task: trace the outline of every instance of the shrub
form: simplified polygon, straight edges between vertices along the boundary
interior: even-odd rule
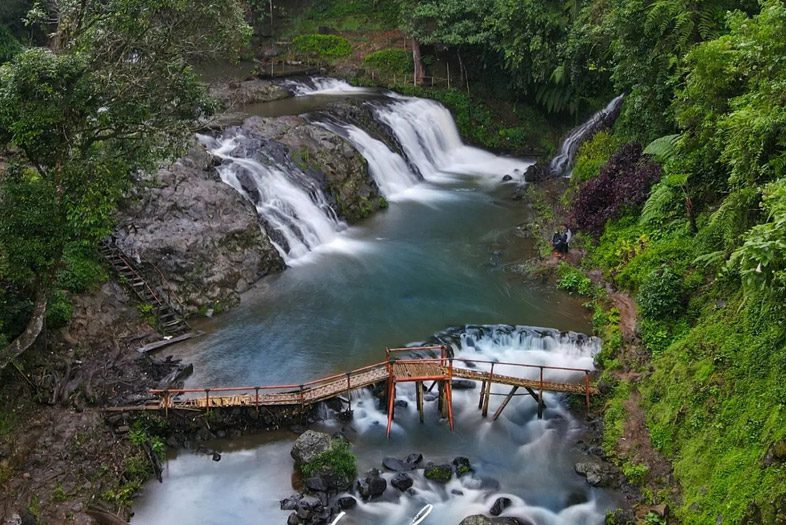
[[[614,135],[605,130],[597,133],[589,140],[583,143],[579,149],[571,176],[571,183],[576,184],[581,183],[596,177],[603,166],[621,145],[621,140]]]
[[[683,312],[685,301],[685,290],[682,277],[673,272],[667,265],[650,272],[641,285],[637,299],[639,310],[644,317],[650,319],[667,319],[676,317]]]
[[[660,168],[646,157],[642,157],[642,146],[637,143],[629,143],[621,147],[602,168],[599,176],[584,183],[579,188],[577,194],[571,205],[570,221],[573,226],[597,237],[601,233],[606,222],[620,216],[625,212],[638,207],[646,201],[651,187],[660,177]]]
[[[343,37],[335,35],[309,34],[295,37],[293,41],[294,48],[299,52],[322,59],[332,59],[345,57],[350,55],[352,49],[351,45],[347,39]]]
[[[97,286],[106,281],[107,277],[106,273],[101,265],[90,251],[73,245],[66,248],[64,255],[64,269],[58,273],[58,285],[69,292],[76,293],[82,293],[96,288]]]
[[[55,290],[51,295],[47,305],[45,320],[48,328],[53,329],[61,328],[67,325],[71,318],[73,308],[70,299],[65,291],[61,290]]]
[[[307,463],[301,465],[300,469],[302,474],[307,477],[328,473],[335,477],[350,480],[354,478],[357,472],[356,459],[350,448],[350,444],[343,439],[333,439],[330,448]]]
[[[626,461],[622,466],[622,472],[630,483],[634,485],[640,485],[644,480],[649,472],[649,467],[645,464],[640,464],[628,462]]]
[[[593,291],[592,281],[579,270],[565,263],[560,263],[557,269],[558,277],[557,288],[567,291],[572,294],[575,293],[581,295],[588,296],[592,295]]]
[[[364,62],[371,68],[383,73],[392,74],[400,74],[410,72],[413,67],[413,60],[411,54],[406,50],[399,48],[390,48],[376,51],[371,53],[364,58]]]

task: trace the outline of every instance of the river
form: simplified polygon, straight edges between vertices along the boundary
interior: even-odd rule
[[[521,232],[529,211],[510,197],[529,161],[498,157],[462,144],[449,113],[435,102],[357,90],[339,82],[326,80],[295,85],[299,97],[249,109],[263,116],[322,109],[332,97],[376,104],[376,116],[390,127],[406,154],[406,159],[380,145],[356,126],[337,124],[363,155],[390,205],[359,225],[348,227],[333,219],[326,234],[317,205],[286,219],[304,230],[312,220],[319,234],[295,252],[291,242],[282,250],[289,267],[284,273],[267,278],[246,294],[238,308],[197,325],[206,335],[171,352],[196,366],[187,386],[270,384],[305,381],[383,360],[385,348],[430,340],[441,332],[441,340],[450,342],[457,356],[589,368],[600,342],[564,331],[589,332],[591,328],[580,301],[515,272],[517,265],[534,255],[532,243]],[[424,525],[456,524],[467,515],[486,512],[501,494],[514,501],[504,514],[534,525],[600,524],[615,502],[614,494],[588,486],[572,469],[579,455],[573,446],[584,430],[583,422],[570,413],[562,396],[547,395],[545,417],[537,420],[534,400],[517,396],[497,423],[481,417],[477,407],[478,390],[455,391],[456,427],[452,434],[436,413],[435,403],[428,403],[426,423],[421,425],[413,408],[414,390],[402,385],[398,396],[411,402],[399,412],[391,439],[385,439],[385,416],[368,392],[355,392],[355,417],[350,423],[322,422],[314,427],[344,432],[354,445],[360,473],[380,465],[383,457],[419,452],[432,462],[450,461],[455,456],[468,456],[476,472],[441,487],[416,475],[413,495],[402,494],[390,487],[383,501],[359,504],[340,524],[406,524],[425,502],[436,506]],[[152,481],[135,504],[132,524],[230,524],[286,523],[288,513],[279,509],[279,500],[292,494],[290,448],[297,435],[290,431],[210,443],[223,454],[220,462],[184,450],[170,456],[162,485]],[[203,140],[229,162],[221,177],[232,184],[233,166],[249,166],[234,148],[237,136]],[[271,185],[270,167],[253,167],[261,184]],[[263,214],[279,201],[257,206]],[[502,183],[504,174],[515,174],[513,182]],[[547,330],[532,330],[526,326],[551,327]]]

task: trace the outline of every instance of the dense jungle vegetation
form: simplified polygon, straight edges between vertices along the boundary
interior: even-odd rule
[[[643,360],[627,361],[613,311],[597,311],[596,320],[606,339],[602,360],[613,389],[606,418],[607,450],[613,455],[623,414],[619,407],[632,390],[640,392],[654,446],[672,461],[682,497],[670,502],[682,523],[786,523],[786,253],[786,6],[779,0],[397,0],[331,0],[315,4],[283,28],[307,51],[337,49],[335,57],[353,54],[341,38],[318,38],[319,26],[332,25],[341,34],[368,28],[401,30],[420,44],[426,69],[440,59],[457,64],[462,82],[438,94],[461,115],[485,116],[481,128],[466,120],[464,127],[480,129],[491,147],[520,131],[495,124],[493,114],[476,110],[475,99],[502,97],[538,110],[538,114],[574,122],[622,92],[626,97],[616,126],[582,146],[563,204],[586,252],[583,269],[601,269],[606,279],[637,299]],[[0,181],[0,349],[0,367],[15,354],[9,345],[43,306],[50,327],[68,321],[68,293],[86,290],[101,274],[91,255],[97,241],[109,231],[115,201],[131,179],[129,174],[177,151],[194,120],[214,109],[188,64],[193,57],[233,53],[246,42],[248,6],[232,0],[215,2],[128,0],[36,3],[8,0],[0,7],[0,144],[7,146]],[[412,67],[411,54],[378,48],[359,60],[366,68],[396,74]],[[262,27],[268,2],[249,2]],[[635,372],[636,381],[608,373],[624,367]],[[171,28],[160,25],[162,11],[180,22]],[[671,494],[649,494],[653,501],[669,500]]]

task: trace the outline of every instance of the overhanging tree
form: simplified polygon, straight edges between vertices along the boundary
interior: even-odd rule
[[[47,298],[66,247],[75,244],[91,246],[109,233],[114,206],[136,170],[153,168],[159,160],[181,153],[196,122],[215,109],[191,66],[195,60],[235,56],[251,35],[240,0],[58,0],[49,4],[49,15],[57,18],[57,29],[49,49],[38,48],[25,51],[0,69],[0,144],[15,157],[15,167],[0,175],[0,205],[4,211],[0,220],[0,280],[5,287],[12,287],[35,299],[26,329],[0,352],[0,370],[29,347],[41,332]],[[28,213],[32,194],[47,203],[46,214]],[[31,247],[20,253],[17,246]]]

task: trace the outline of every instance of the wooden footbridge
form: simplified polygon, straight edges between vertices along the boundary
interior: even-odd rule
[[[396,388],[399,383],[416,382],[417,407],[421,422],[424,418],[424,393],[438,387],[438,409],[453,430],[453,410],[452,395],[454,379],[478,381],[481,385],[478,406],[483,416],[487,417],[491,395],[505,396],[493,415],[495,421],[515,395],[530,395],[538,402],[538,416],[542,417],[544,407],[543,392],[552,392],[583,395],[589,411],[590,396],[597,393],[598,389],[590,380],[593,371],[584,369],[458,358],[451,357],[445,345],[386,349],[386,361],[301,384],[242,387],[167,389],[150,390],[155,400],[136,409],[149,410],[161,410],[168,414],[169,410],[206,410],[239,407],[261,408],[275,406],[305,406],[341,396],[351,409],[351,391],[387,382],[388,421],[387,430],[389,436],[395,413]],[[507,394],[492,393],[492,385],[504,385],[512,387]],[[524,389],[527,393],[517,394],[518,389]]]

